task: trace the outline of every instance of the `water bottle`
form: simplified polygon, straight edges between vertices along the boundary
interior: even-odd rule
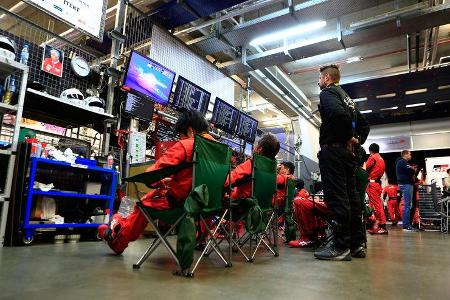
[[[107,168],[111,169],[113,168],[114,158],[112,154],[109,154],[107,158]]]
[[[27,65],[29,57],[29,45],[25,43],[21,52],[20,61],[20,63]]]
[[[128,216],[132,211],[134,207],[135,203],[132,199],[126,196],[122,198],[119,208],[119,210],[118,212],[120,216],[124,218]]]

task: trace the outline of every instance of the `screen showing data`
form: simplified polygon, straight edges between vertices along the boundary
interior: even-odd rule
[[[174,98],[172,104],[173,107],[178,110],[187,109],[193,109],[198,111],[203,115],[205,115],[207,111],[211,95],[211,94],[197,85],[193,83],[181,76],[179,76],[177,82]]]
[[[220,129],[230,134],[234,134],[235,132],[236,123],[238,118],[239,113],[238,109],[227,103],[219,98],[216,98],[215,101],[211,122],[215,127]]]
[[[133,94],[129,93],[128,92],[125,107],[125,111],[130,114],[140,119],[151,121],[152,119],[153,112],[154,108],[154,102],[153,102],[148,99],[142,98]]]
[[[250,143],[252,143],[255,141],[258,124],[258,121],[248,115],[244,113],[240,112],[237,124],[236,135]]]

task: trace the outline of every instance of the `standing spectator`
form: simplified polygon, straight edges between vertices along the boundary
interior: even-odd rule
[[[444,177],[444,189],[443,187],[444,195],[446,196],[450,196],[450,168],[446,170],[448,175],[445,179]]]
[[[333,242],[325,248],[314,253],[315,258],[326,260],[351,260],[351,252],[361,247],[365,239],[364,231],[362,225],[361,204],[355,193],[356,188],[355,175],[357,164],[353,150],[365,142],[370,129],[366,120],[356,108],[354,102],[339,85],[340,75],[338,67],[333,65],[320,68],[319,86],[321,90],[319,111],[322,119],[319,141],[321,149],[318,155],[324,193],[324,202],[330,211],[333,224]]]
[[[369,183],[368,183],[366,191],[369,198],[369,205],[374,209],[374,213],[376,220],[372,228],[367,231],[371,234],[387,234],[388,232],[386,229],[386,219],[381,198],[382,191],[381,182],[381,178],[385,171],[385,163],[383,159],[379,153],[379,144],[374,143],[369,146],[370,155],[366,163],[366,170],[368,174]]]
[[[396,170],[397,182],[402,193],[404,202],[403,215],[402,213],[403,223],[403,231],[408,232],[416,232],[417,230],[411,226],[411,221],[410,214],[413,195],[413,191],[415,168],[408,164],[412,157],[411,152],[407,150],[403,150],[401,153],[401,158],[397,159],[396,164]]]
[[[387,202],[389,217],[393,226],[396,226],[398,222],[401,218],[401,215],[399,209],[399,205],[401,198],[401,193],[398,186],[390,179],[388,180],[389,184],[389,185],[385,186],[383,190],[383,198],[385,201],[388,197]]]

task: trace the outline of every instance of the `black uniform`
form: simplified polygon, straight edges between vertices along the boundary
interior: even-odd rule
[[[354,154],[346,147],[346,143],[353,137],[358,138],[361,144],[365,142],[370,129],[366,120],[356,108],[354,102],[339,85],[333,84],[322,90],[320,94],[320,105],[319,109],[322,121],[320,132],[320,140],[321,150],[318,155],[324,194],[324,200],[333,214],[333,218],[338,224],[334,230],[335,246],[342,249],[352,249],[361,245],[364,240],[364,233],[362,225],[361,213],[362,209],[360,202],[355,194],[355,174],[357,163]]]

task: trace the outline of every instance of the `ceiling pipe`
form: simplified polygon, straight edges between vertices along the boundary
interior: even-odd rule
[[[408,71],[411,72],[411,38],[409,34],[408,33],[406,37],[407,41],[407,59]]]
[[[418,71],[419,67],[419,56],[420,40],[420,32],[416,32],[416,39],[415,56],[415,68],[416,72]]]
[[[247,6],[233,10],[229,11],[221,17],[213,19],[179,31],[175,32],[174,35],[177,36],[183,34],[187,34],[201,29],[202,28],[213,25],[219,22],[230,19],[237,16],[256,10],[263,8],[267,6],[275,4],[284,0],[263,0],[261,1],[257,1]]]

